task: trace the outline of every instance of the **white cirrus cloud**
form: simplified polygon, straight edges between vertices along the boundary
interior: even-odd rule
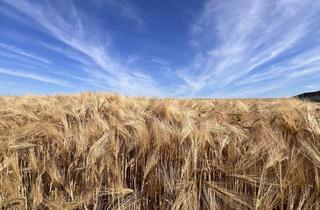
[[[42,4],[38,4],[34,2],[21,0],[3,0],[38,24],[33,26],[36,28],[43,31],[53,37],[67,45],[71,48],[81,53],[89,58],[91,62],[84,61],[85,64],[90,65],[90,71],[85,72],[89,74],[100,84],[91,84],[94,86],[99,85],[112,90],[119,90],[123,93],[131,95],[133,93],[137,95],[155,95],[160,96],[164,95],[164,88],[159,87],[156,80],[154,80],[151,76],[140,70],[136,69],[133,70],[128,67],[119,59],[111,55],[112,53],[108,47],[109,45],[108,40],[103,40],[99,35],[99,34],[87,29],[83,24],[82,20],[75,6],[72,1],[62,1],[63,7],[68,9],[68,14],[66,17],[66,11],[48,2]],[[137,75],[142,75],[149,80],[144,79],[142,82],[141,77],[137,77]],[[70,58],[74,55],[69,55]]]
[[[294,76],[320,73],[320,69],[314,67],[319,64],[319,57],[320,43],[317,38],[320,33],[319,15],[320,11],[320,2],[309,0],[300,1],[296,0],[283,0],[277,1],[261,0],[257,1],[239,0],[222,1],[208,0],[205,4],[202,13],[193,25],[191,30],[192,38],[191,42],[197,53],[193,61],[183,70],[178,72],[178,76],[186,83],[180,86],[180,94],[201,95],[208,95],[203,90],[212,90],[212,96],[219,95],[219,91],[225,91],[233,86],[233,91],[237,93],[237,88],[245,88],[256,82],[256,88],[261,88],[261,91],[254,90],[255,93],[274,90],[271,83],[278,81],[274,87],[279,88],[288,84],[288,80],[292,80]],[[250,94],[249,90],[242,92]]]

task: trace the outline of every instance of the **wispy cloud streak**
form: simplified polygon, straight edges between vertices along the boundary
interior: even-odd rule
[[[98,5],[104,2],[107,3],[110,8],[110,6],[114,7],[118,14],[119,12],[121,16],[122,16],[133,21],[139,25],[137,26],[142,26],[144,23],[144,21],[142,17],[141,18],[141,13],[138,9],[138,8],[133,5],[130,1],[126,0],[105,0],[107,1],[96,0]]]
[[[26,52],[23,50],[13,46],[2,43],[0,43],[0,50],[4,50],[17,54],[21,56],[26,57],[33,60],[41,62],[46,64],[50,64],[51,62],[50,60],[43,58],[37,55],[35,55],[31,53]]]
[[[64,87],[72,87],[72,85],[68,82],[62,80],[50,78],[45,76],[41,76],[33,73],[28,72],[20,71],[9,69],[0,68],[0,74],[2,74],[17,77],[25,78],[42,82],[47,83],[48,83]]]

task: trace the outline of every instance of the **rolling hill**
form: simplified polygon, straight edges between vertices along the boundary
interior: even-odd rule
[[[302,99],[312,101],[320,102],[320,91],[316,91],[314,92],[309,92],[297,95],[298,96],[294,96],[300,99]]]

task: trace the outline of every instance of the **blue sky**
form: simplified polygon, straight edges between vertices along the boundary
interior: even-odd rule
[[[26,0],[0,0],[0,94],[5,95],[33,93],[37,94],[70,93],[85,91],[107,91],[118,92],[125,95],[167,97],[276,97],[289,96],[307,91],[320,90],[320,1],[310,0],[175,0],[45,0],[38,1]]]

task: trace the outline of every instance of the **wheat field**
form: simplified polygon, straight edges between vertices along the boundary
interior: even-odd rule
[[[175,210],[244,209],[320,209],[320,108],[319,104],[291,99],[262,100],[194,100],[135,98],[112,94],[85,93],[76,95],[0,97],[0,209],[103,209],[136,210],[171,209]]]

